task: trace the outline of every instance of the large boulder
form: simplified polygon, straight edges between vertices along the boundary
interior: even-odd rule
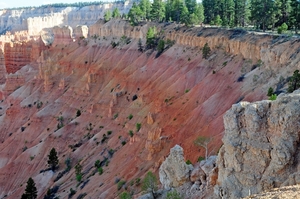
[[[177,187],[183,184],[188,181],[189,181],[189,174],[193,167],[191,165],[187,165],[184,159],[183,150],[179,145],[175,145],[170,151],[170,154],[162,164],[159,169],[159,175],[160,181],[163,186],[165,189],[169,189],[172,187]]]
[[[243,102],[233,105],[231,109],[227,111],[224,117],[225,134],[223,138],[223,145],[220,150],[217,161],[218,169],[218,186],[215,186],[215,194],[223,198],[238,198],[261,192],[275,187],[279,187],[285,184],[290,185],[297,182],[297,178],[290,175],[299,172],[300,164],[299,132],[300,126],[300,95],[298,91],[292,94],[286,95],[281,95],[274,101],[267,100],[253,103]]]

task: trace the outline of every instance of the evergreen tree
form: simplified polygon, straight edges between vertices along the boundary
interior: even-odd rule
[[[154,0],[151,6],[150,17],[152,21],[160,22],[164,20],[162,19],[165,19],[165,4],[161,1],[163,0]]]
[[[52,170],[53,172],[57,166],[58,166],[59,162],[57,155],[57,153],[55,149],[56,148],[52,148],[50,151],[49,155],[48,156],[48,164],[49,166]]]
[[[280,2],[279,7],[278,5],[279,15],[278,20],[278,24],[288,23],[288,19],[291,11],[291,0],[278,0]],[[278,1],[276,0],[274,0],[276,1]]]
[[[146,191],[151,190],[152,194],[157,188],[157,179],[155,175],[151,172],[149,171],[146,175],[142,183],[142,190]]]
[[[274,0],[251,0],[251,18],[257,27],[258,28],[262,28],[264,32],[268,27],[270,25],[272,25],[272,21],[274,23],[273,19],[274,19],[274,10],[275,5],[273,1]]]
[[[291,9],[289,21],[290,26],[293,27],[297,35],[298,33],[298,31],[300,27],[300,0],[291,0]]]
[[[108,22],[111,18],[112,17],[111,12],[112,11],[109,10],[105,11],[104,16],[105,23],[106,22]]]
[[[21,195],[23,196],[20,198],[25,199],[33,199],[37,198],[37,188],[36,188],[34,180],[31,178],[29,178],[27,182],[27,185],[25,189],[25,193]]]
[[[183,6],[181,12],[180,19],[180,23],[182,23],[188,26],[189,25],[191,24],[190,19],[189,12],[186,6]]]
[[[117,8],[115,8],[112,13],[112,17],[115,18],[120,18],[121,15],[119,9]]]
[[[248,19],[250,15],[249,4],[249,0],[235,0],[235,19],[234,24],[235,26],[239,26],[244,27],[248,21]]]
[[[151,4],[149,0],[141,0],[139,4],[140,9],[142,14],[141,16],[143,20],[150,19]]]
[[[128,14],[128,16],[130,19],[130,21],[132,25],[136,25],[141,19],[143,14],[142,11],[139,6],[138,7],[134,1],[133,5]]]
[[[185,4],[188,10],[189,14],[192,14],[196,12],[197,3],[196,0],[185,0]]]
[[[195,13],[194,13],[198,20],[197,23],[201,23],[200,24],[204,22],[204,11],[203,4],[201,3],[197,5],[196,8]]]
[[[221,3],[223,3],[222,10],[223,15],[222,20],[222,25],[224,26],[228,26],[233,27],[234,25],[234,15],[235,4],[233,0],[225,0]]]
[[[208,44],[209,43],[206,43],[203,48],[202,51],[202,57],[205,59],[207,59],[210,54],[211,50]]]
[[[291,93],[292,92],[295,90],[300,88],[300,77],[299,70],[295,70],[292,77],[290,77],[288,91],[289,92]]]
[[[204,9],[204,14],[205,18],[204,22],[207,23],[211,23],[215,18],[216,17],[215,12],[215,0],[202,0],[202,2]]]
[[[154,46],[155,42],[156,32],[156,28],[154,27],[150,27],[147,32],[146,37],[146,45],[150,48],[152,48]]]

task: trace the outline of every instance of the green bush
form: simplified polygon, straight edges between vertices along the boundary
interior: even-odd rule
[[[269,96],[269,97],[273,95],[274,93],[274,91],[272,87],[271,86],[268,90],[267,96]]]
[[[202,58],[207,59],[210,54],[211,50],[208,44],[209,43],[206,43],[203,48],[202,51]]]
[[[165,41],[163,40],[159,40],[157,48],[158,53],[162,53],[165,48]]]
[[[130,137],[134,137],[132,136],[134,135],[132,130],[130,130],[129,133]]]
[[[181,193],[178,193],[175,189],[174,191],[167,193],[167,195],[166,199],[183,199],[183,197],[179,194]]]
[[[289,78],[289,83],[288,92],[291,93],[295,90],[299,88],[300,88],[300,77],[299,70],[295,70],[292,77]]]
[[[122,180],[118,182],[117,185],[117,189],[120,190],[126,183],[126,181]]]
[[[95,167],[98,168],[99,168],[101,163],[100,160],[96,160],[94,164]]]
[[[277,99],[277,95],[275,94],[274,94],[270,96],[269,99],[270,100],[274,101],[275,100]]]
[[[285,32],[287,31],[288,27],[286,23],[283,23],[280,27],[279,26],[277,30],[278,34],[286,33]]]
[[[82,178],[82,174],[77,174],[76,176],[76,180],[79,182],[81,182]]]
[[[193,163],[189,160],[187,160],[186,163],[187,165],[191,165]]]
[[[137,133],[141,128],[141,123],[136,123],[136,127]]]
[[[130,120],[134,117],[133,116],[131,113],[128,117],[129,121]]]
[[[127,192],[122,192],[119,197],[121,199],[131,199],[132,198],[130,194]]]
[[[101,167],[99,167],[98,170],[99,175],[102,175],[103,173],[103,168]]]

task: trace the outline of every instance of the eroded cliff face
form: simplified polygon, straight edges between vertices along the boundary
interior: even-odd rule
[[[106,10],[113,10],[114,8],[118,8],[121,14],[128,13],[132,5],[133,1],[126,1],[121,3],[105,3],[101,5],[96,5],[88,6],[80,8],[74,7],[69,7],[55,8],[51,7],[43,8],[36,8],[12,10],[4,10],[0,11],[0,33],[4,33],[7,31],[15,32],[18,31],[26,30],[30,36],[39,35],[40,31],[45,28],[51,28],[55,26],[59,26],[68,25],[74,28],[79,25],[89,25],[93,24],[98,20],[103,17]]]
[[[24,185],[29,177],[33,177],[37,185],[39,197],[45,196],[48,188],[59,185],[58,195],[62,198],[68,197],[70,188],[78,190],[74,198],[86,192],[90,198],[113,198],[118,196],[119,192],[114,178],[130,181],[141,177],[150,170],[157,173],[160,165],[168,154],[170,148],[179,143],[184,150],[186,159],[196,162],[199,156],[203,156],[205,152],[192,143],[199,135],[214,138],[214,142],[209,147],[209,152],[216,153],[221,143],[222,134],[224,130],[222,116],[233,104],[242,99],[251,101],[265,98],[268,87],[277,85],[286,74],[290,75],[297,66],[299,57],[296,50],[286,51],[280,49],[289,46],[295,50],[300,46],[296,39],[287,40],[283,37],[276,40],[269,36],[257,36],[249,34],[238,36],[232,31],[200,28],[190,29],[172,24],[158,25],[158,30],[164,29],[165,38],[175,39],[175,45],[169,47],[158,58],[155,51],[139,52],[137,39],[141,38],[144,46],[147,29],[155,24],[151,23],[132,28],[127,22],[113,20],[107,23],[99,22],[91,27],[88,39],[80,36],[85,34],[84,29],[75,30],[73,35],[77,35],[73,42],[71,27],[56,28],[47,32],[46,38],[53,38],[54,43],[47,47],[31,39],[31,54],[28,62],[6,81],[3,100],[0,104],[0,133],[1,137],[0,154],[1,161],[0,170],[0,196],[6,195],[10,198],[19,198],[24,190]],[[52,147],[56,148],[60,161],[59,169],[55,173],[48,171],[40,173],[39,171],[47,168],[47,155]],[[79,162],[83,167],[83,179],[77,187],[74,168],[57,178],[66,168],[65,159],[70,159],[72,168]],[[266,51],[266,44],[273,46],[285,67],[281,67],[281,62],[275,62],[271,65],[256,60],[273,55],[273,51]],[[201,45],[207,42],[211,45],[212,52],[207,60],[202,58]],[[140,191],[140,184],[127,185],[127,190],[137,195]],[[104,170],[103,175],[98,175],[94,163],[99,159]],[[113,48],[111,42],[119,42],[124,34],[130,41]],[[254,58],[250,60],[250,54],[237,52],[244,48],[256,53]],[[15,45],[4,56],[12,57]],[[222,45],[235,46],[236,41],[240,44],[230,50]],[[224,41],[220,44],[217,38],[222,36]],[[289,61],[284,61],[287,56],[293,56]],[[197,43],[186,43],[188,39]],[[257,45],[251,45],[254,39]],[[201,178],[196,175],[196,182]],[[244,80],[238,81],[242,75]],[[17,84],[23,80],[22,86]],[[78,110],[82,113],[76,116]],[[201,31],[202,35],[196,36]]]
[[[294,185],[299,183],[299,123],[300,95],[298,91],[288,95],[282,94],[274,101],[267,100],[253,103],[243,102],[234,105],[224,116],[225,133],[223,139],[224,146],[220,150],[218,158],[219,176],[218,181],[220,185],[215,188],[219,195],[228,198],[238,198],[243,197],[263,191],[286,185]]]

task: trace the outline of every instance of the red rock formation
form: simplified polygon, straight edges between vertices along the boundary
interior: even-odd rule
[[[154,170],[175,144],[180,144],[184,149],[186,159],[196,162],[199,156],[204,156],[204,150],[192,143],[200,135],[214,138],[214,142],[209,147],[209,152],[215,153],[221,144],[223,125],[222,115],[234,103],[242,99],[251,100],[266,99],[266,88],[277,85],[279,77],[275,74],[280,74],[286,77],[292,74],[282,67],[277,64],[285,62],[289,71],[296,69],[299,57],[296,50],[300,45],[292,41],[272,43],[271,37],[246,35],[235,38],[233,33],[216,29],[177,29],[175,24],[167,25],[165,31],[168,38],[176,39],[176,44],[166,50],[159,57],[149,51],[142,53],[137,50],[138,40],[133,38],[144,37],[147,30],[152,24],[134,28],[122,21],[119,27],[112,22],[105,23],[99,31],[100,40],[84,39],[85,45],[72,42],[70,28],[57,28],[55,33],[58,37],[52,46],[44,50],[37,62],[31,64],[30,70],[21,69],[25,80],[24,85],[8,96],[4,102],[0,103],[1,113],[0,134],[3,142],[0,146],[0,180],[1,194],[13,198],[19,198],[24,191],[24,185],[29,177],[33,177],[37,184],[39,197],[45,196],[48,188],[57,185],[61,185],[57,195],[61,198],[67,198],[69,193],[63,190],[75,189],[77,184],[73,167],[78,161],[83,167],[83,181],[88,183],[73,196],[77,198],[80,193],[87,193],[90,198],[116,198],[118,191],[113,178],[120,178],[128,181],[140,178],[149,170]],[[57,149],[60,162],[59,170],[54,174],[50,172],[38,173],[47,167],[47,156],[52,146]],[[102,175],[93,175],[95,160],[104,160],[109,159],[109,166],[103,166],[104,171]],[[123,34],[130,38],[131,43],[113,49],[110,44],[114,36],[117,42]],[[53,181],[57,174],[65,169],[64,161],[69,157],[73,168],[56,182]],[[201,46],[206,40],[213,50],[208,60],[202,59]],[[273,65],[261,64],[259,68],[252,70],[258,59],[270,58],[277,54]],[[218,47],[218,41],[233,46],[230,51]],[[148,112],[153,113],[155,121],[147,123]],[[58,128],[58,116],[63,116],[63,128]],[[7,111],[11,104],[19,104],[15,111]],[[131,191],[138,193],[140,188],[134,184]],[[237,53],[241,49],[248,49],[249,53]],[[136,123],[141,123],[140,131],[136,131]],[[244,81],[237,81],[241,74],[245,76]],[[292,51],[281,51],[289,45]],[[266,50],[266,45],[273,45],[271,50]],[[81,115],[77,118],[76,113],[79,108]],[[154,130],[157,128],[163,129],[163,133]],[[261,52],[253,54],[254,48]],[[132,138],[129,134],[130,129],[134,134]],[[223,41],[212,36],[223,37]],[[166,140],[160,140],[161,136],[166,136]],[[37,107],[38,101],[44,104]],[[132,119],[128,119],[129,114],[133,115]],[[287,57],[293,57],[288,63]],[[28,61],[34,56],[29,55]],[[194,40],[198,42],[185,43]],[[234,49],[234,55],[229,53]],[[201,38],[200,31],[205,37]],[[249,61],[250,56],[255,58]],[[13,52],[18,50],[9,49]],[[7,112],[10,116],[6,117]]]
[[[73,29],[72,28],[68,26],[60,27],[57,26],[53,28],[53,30],[54,40],[52,44],[54,46],[64,44],[68,44],[72,42],[74,40],[71,38],[73,33]]]

